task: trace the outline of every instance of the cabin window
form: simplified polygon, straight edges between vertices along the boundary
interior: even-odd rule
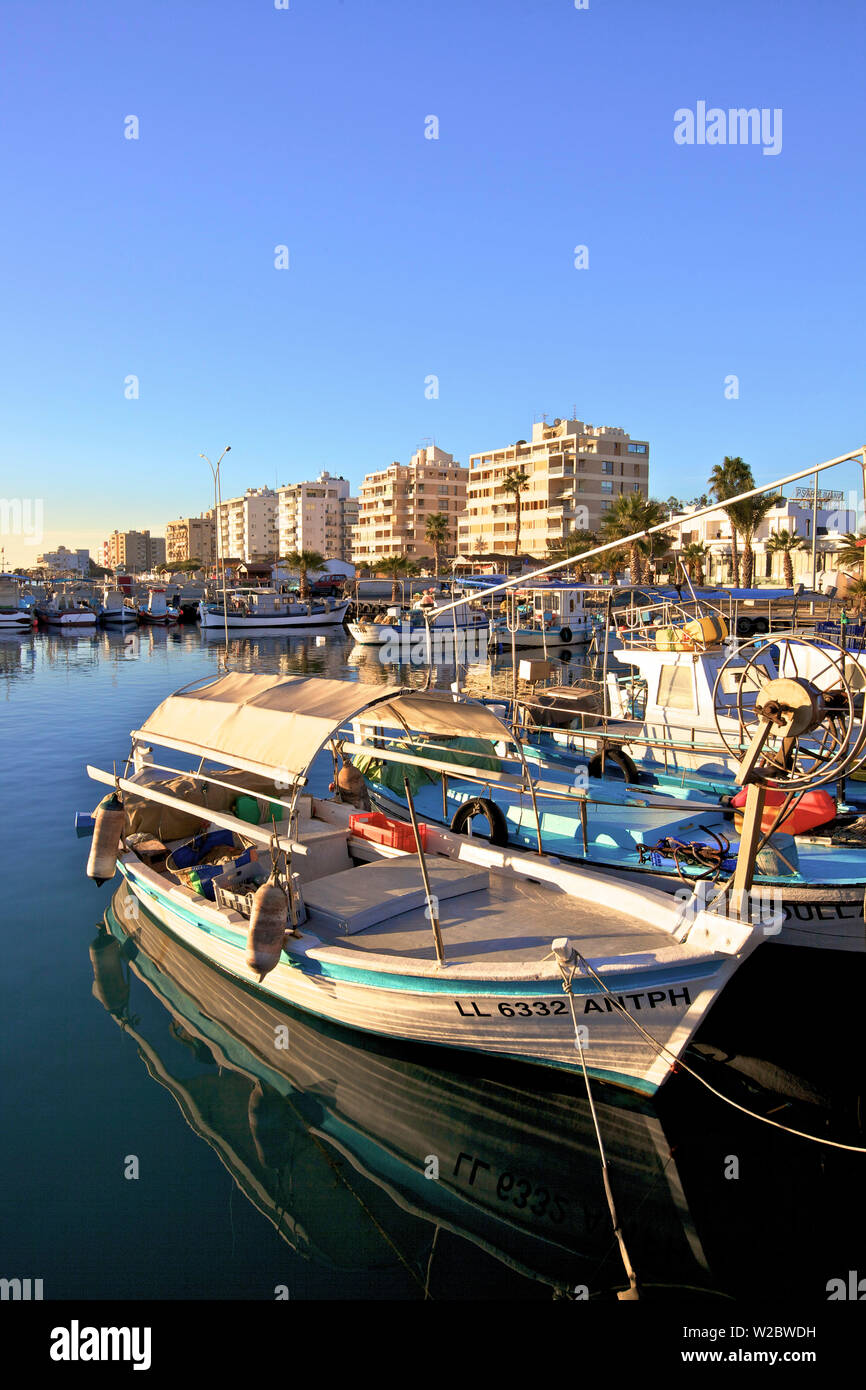
[[[768,679],[770,674],[764,667],[753,668],[746,674],[745,663],[742,667],[730,666],[721,673],[719,684],[719,694],[725,696],[736,697],[742,686],[742,698],[745,705],[753,704],[762,683]],[[735,703],[732,697],[727,703]]]
[[[695,707],[692,672],[691,666],[664,666],[661,671],[657,699],[657,705],[676,710],[693,710]]]

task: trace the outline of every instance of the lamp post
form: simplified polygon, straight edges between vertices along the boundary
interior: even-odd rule
[[[200,457],[208,463],[211,469],[214,481],[214,493],[215,505],[214,509],[217,568],[222,580],[223,603],[224,613],[224,628],[226,644],[225,654],[226,666],[228,658],[227,595],[226,597],[224,562],[221,552],[220,538],[221,528],[221,518],[220,513],[221,505],[220,466],[225,454],[231,451],[231,447],[226,445],[215,466],[209,457],[201,453]]]

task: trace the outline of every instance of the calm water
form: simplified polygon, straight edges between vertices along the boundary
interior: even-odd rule
[[[74,812],[91,809],[102,793],[85,775],[86,762],[109,768],[129,750],[129,734],[171,690],[216,670],[220,643],[191,629],[0,638],[0,763],[6,872],[3,1029],[2,1276],[43,1279],[45,1298],[273,1298],[280,1287],[293,1299],[540,1299],[608,1295],[625,1283],[605,1203],[587,1102],[578,1081],[451,1054],[390,1046],[249,1000],[242,1025],[223,980],[154,933],[131,952],[110,906],[114,884],[98,889],[83,876],[88,844],[73,835]],[[683,1077],[675,1077],[655,1106],[600,1090],[599,1117],[632,1261],[647,1286],[824,1301],[827,1281],[863,1264],[863,1157],[805,1143],[737,1115]],[[807,973],[761,949],[706,1025],[721,1089],[789,1124],[864,1144],[860,1106],[859,963],[811,962]],[[233,640],[231,664],[239,669],[380,680],[396,676],[342,636]],[[283,1018],[293,1039],[282,1064],[264,1042]],[[769,1077],[778,1093],[771,1103],[751,1087]],[[324,790],[332,770],[328,759],[316,770],[315,789]]]

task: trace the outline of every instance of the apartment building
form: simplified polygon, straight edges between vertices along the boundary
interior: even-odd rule
[[[196,559],[204,566],[211,565],[215,558],[215,526],[213,509],[196,517],[179,518],[166,524],[166,561],[169,565]]]
[[[164,537],[152,537],[148,529],[143,531],[113,532],[103,546],[103,563],[105,567],[131,573],[147,573],[166,561],[166,542]]]
[[[351,557],[352,531],[357,515],[357,499],[350,498],[350,483],[341,476],[335,477],[323,470],[314,482],[301,482],[282,486],[277,491],[277,524],[278,552],[280,556],[303,550],[316,550],[325,558],[349,561]]]
[[[439,512],[446,515],[451,538],[442,553],[456,553],[459,520],[466,507],[468,470],[448,453],[433,445],[417,450],[407,466],[395,461],[388,469],[366,475],[359,494],[357,523],[354,528],[351,560],[358,565],[364,565],[387,554],[405,554],[417,562],[432,558],[434,549],[425,537],[426,517]]]
[[[85,576],[89,573],[90,553],[88,549],[82,549],[70,550],[62,545],[54,552],[48,552],[37,557],[36,564],[40,567],[44,568],[55,574],[71,572]]]
[[[528,477],[527,491],[521,492],[519,550],[539,559],[547,554],[549,545],[576,529],[598,530],[616,495],[633,492],[648,497],[649,442],[634,439],[619,427],[589,425],[580,420],[556,418],[551,424],[543,420],[533,425],[531,441],[518,440],[514,445],[470,455],[465,514],[459,524],[460,553],[512,551],[517,540],[515,497],[502,488],[507,475],[522,470]]]
[[[277,531],[277,491],[267,487],[247,489],[243,495],[222,502],[218,509],[220,555],[224,559],[236,559],[248,563],[272,561],[277,557],[278,536]]]

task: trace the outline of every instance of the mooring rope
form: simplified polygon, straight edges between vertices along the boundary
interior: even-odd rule
[[[655,1039],[628,1011],[616,997],[610,993],[602,979],[580,952],[572,944],[571,949],[578,962],[616,1011],[622,1014],[654,1049],[661,1056],[668,1058],[674,1071],[683,1070],[719,1099],[749,1117],[794,1136],[841,1150],[865,1154],[866,1147],[834,1140],[805,1132],[758,1114],[723,1094],[684,1061]],[[578,1036],[571,984],[574,977],[574,969],[567,975],[562,961],[556,956],[563,979],[562,990],[569,995],[577,1045],[583,1061],[583,1055]]]

